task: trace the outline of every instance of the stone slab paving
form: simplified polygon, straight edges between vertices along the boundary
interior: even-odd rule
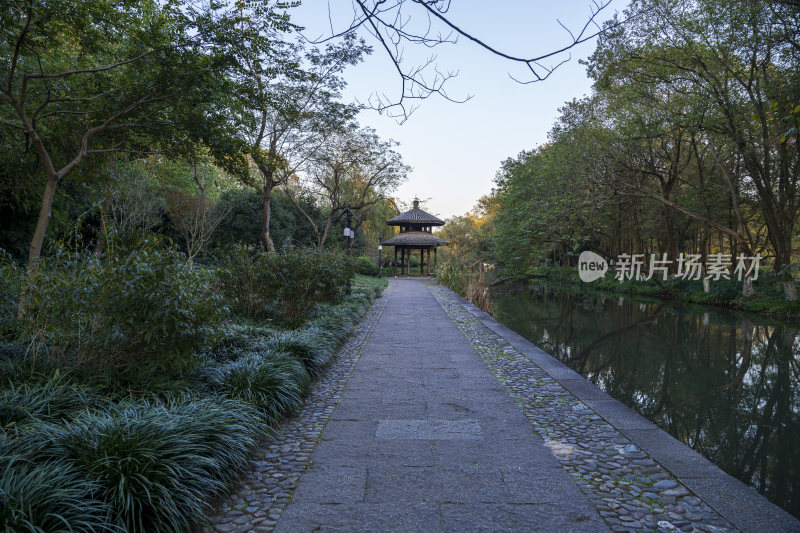
[[[421,280],[392,280],[392,290],[384,311],[311,457],[312,463],[301,479],[275,530],[282,532],[325,531],[608,531],[608,527],[516,405]]]

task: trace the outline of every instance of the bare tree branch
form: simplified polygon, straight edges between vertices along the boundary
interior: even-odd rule
[[[509,77],[519,83],[526,84],[543,81],[562,65],[572,59],[569,50],[625,23],[625,21],[616,21],[600,26],[599,17],[613,0],[591,0],[590,13],[582,27],[575,31],[570,30],[559,20],[555,21],[569,34],[569,41],[561,47],[536,56],[522,56],[513,54],[483,40],[474,33],[455,23],[449,14],[450,0],[352,0],[353,17],[343,30],[335,29],[330,1],[328,7],[328,20],[330,35],[309,40],[315,43],[321,43],[360,31],[371,35],[388,57],[399,79],[400,86],[395,97],[376,92],[366,101],[369,107],[396,118],[403,123],[419,104],[413,104],[436,94],[450,101],[463,102],[472,97],[457,98],[448,94],[445,89],[446,81],[458,75],[457,71],[443,71],[438,68],[435,55],[419,64],[408,67],[404,62],[403,47],[405,43],[432,48],[444,44],[455,44],[462,37],[502,60],[523,65],[530,76],[526,79],[509,73]],[[565,56],[553,65],[542,64],[546,60]],[[414,13],[408,13],[408,6],[419,7]],[[417,28],[412,28],[411,21],[419,22]]]

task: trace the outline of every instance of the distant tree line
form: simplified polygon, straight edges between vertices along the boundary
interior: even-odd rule
[[[798,265],[800,198],[800,149],[797,142],[800,110],[800,6],[790,2],[701,0],[636,0],[626,9],[623,26],[612,21],[586,64],[594,83],[592,94],[565,104],[546,144],[505,161],[496,178],[496,188],[477,213],[458,219],[459,225],[473,227],[471,250],[504,266],[508,272],[523,273],[542,264],[574,265],[580,251],[592,250],[611,259],[623,253],[668,254],[673,259],[680,253],[714,254],[762,256],[783,287],[786,300],[797,300],[794,278]],[[751,289],[745,278],[744,295]]]

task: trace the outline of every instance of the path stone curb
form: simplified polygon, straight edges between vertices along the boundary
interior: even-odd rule
[[[584,403],[578,399],[550,375],[466,310],[457,296],[448,289],[430,284],[429,289],[490,370],[521,409],[529,421],[612,531],[707,532],[735,531],[736,529],[651,457]]]
[[[268,533],[273,531],[282,513],[288,504],[300,478],[310,463],[311,454],[319,441],[321,434],[340,398],[341,394],[367,343],[380,317],[393,289],[390,284],[383,296],[375,300],[366,314],[355,328],[348,342],[341,348],[333,362],[318,379],[314,381],[311,393],[300,413],[280,426],[276,436],[263,442],[251,460],[251,470],[243,478],[240,487],[221,503],[215,511],[208,516],[208,525],[199,529],[204,533]]]

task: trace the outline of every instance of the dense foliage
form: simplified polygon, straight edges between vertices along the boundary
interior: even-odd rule
[[[6,59],[0,66],[0,247],[22,261],[50,254],[62,240],[74,240],[100,255],[110,235],[122,240],[143,231],[155,231],[175,239],[191,263],[196,257],[208,261],[210,249],[232,242],[257,244],[272,252],[288,245],[325,245],[315,228],[330,228],[346,205],[355,203],[363,219],[405,177],[406,169],[392,145],[354,122],[360,107],[342,102],[343,70],[360,62],[372,50],[350,32],[321,46],[308,45],[290,19],[293,2],[217,3],[199,5],[181,0],[170,2],[52,1],[13,0],[0,7],[0,56]],[[317,180],[331,180],[331,172],[314,172],[315,180],[305,179],[317,152],[350,159],[346,174],[337,177],[341,204],[331,204],[315,193]],[[342,136],[370,140],[355,147],[327,142]]]
[[[63,357],[73,356],[78,363],[86,365],[110,365],[123,368],[135,366],[139,372],[154,369],[178,373],[190,367],[193,353],[204,346],[212,343],[219,334],[219,327],[228,312],[218,291],[211,283],[208,273],[187,265],[183,256],[172,247],[161,249],[145,243],[140,248],[120,256],[111,255],[102,259],[90,256],[61,254],[37,260],[32,273],[16,272],[22,288],[20,302],[20,327],[24,336],[30,339],[34,356],[38,354],[40,345]]]
[[[677,275],[679,254],[728,255],[734,268],[738,257],[762,256],[760,280],[754,287],[751,275],[734,287],[745,300],[762,299],[753,309],[772,299],[775,285],[790,304],[774,310],[798,312],[795,276],[800,265],[800,145],[797,138],[800,52],[796,39],[800,10],[794,3],[704,0],[636,0],[624,11],[625,25],[608,24],[586,66],[594,82],[592,95],[566,103],[551,132],[549,142],[505,161],[498,173],[494,193],[482,201],[477,213],[452,220],[445,231],[462,263],[494,262],[511,276],[543,275],[542,267],[575,267],[579,253],[589,249],[611,261],[623,254],[643,254],[646,275],[651,254],[668,254],[670,275]],[[716,290],[707,284],[682,279],[659,287],[659,292],[674,296],[686,292],[675,283],[686,283],[709,296]]]
[[[230,249],[225,263],[218,275],[227,301],[246,315],[253,318],[276,313],[291,322],[301,320],[318,303],[338,300],[348,279],[354,274],[354,265],[350,257],[341,252],[311,248],[288,248],[280,253],[254,252],[244,247]]]

